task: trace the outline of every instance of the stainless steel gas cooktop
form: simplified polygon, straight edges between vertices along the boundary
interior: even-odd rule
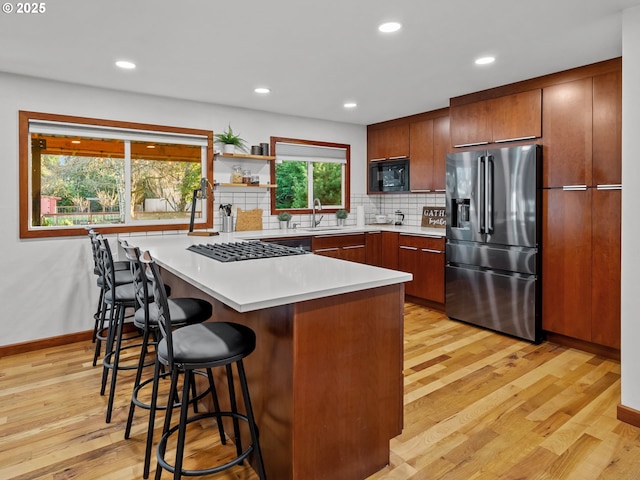
[[[222,262],[228,262],[257,259],[279,257],[304,254],[308,253],[301,249],[287,246],[258,241],[249,241],[245,242],[239,242],[192,245],[186,249]]]

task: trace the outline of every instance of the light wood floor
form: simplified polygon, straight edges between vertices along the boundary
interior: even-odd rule
[[[620,395],[620,364],[590,354],[545,343],[537,346],[449,320],[444,315],[407,303],[405,321],[405,417],[403,434],[392,440],[390,465],[368,480],[418,480],[569,479],[582,480],[599,479],[640,480],[640,430],[616,420],[616,408]],[[130,375],[121,377],[112,424],[104,424],[105,397],[99,397],[100,368],[91,367],[92,346],[88,341],[0,359],[0,480],[72,479],[141,479],[146,412],[138,412],[131,440],[122,439],[130,391]],[[240,467],[229,474],[207,477],[230,480],[253,480],[257,478],[250,470]],[[202,441],[193,442],[199,450],[211,442],[205,429],[199,429]],[[193,454],[196,463],[203,457]],[[165,471],[163,479],[171,478]]]

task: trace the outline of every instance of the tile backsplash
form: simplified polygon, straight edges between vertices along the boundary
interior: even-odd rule
[[[349,216],[346,221],[346,226],[356,226],[356,207],[363,206],[365,214],[365,224],[374,223],[374,215],[381,214],[392,216],[395,211],[399,210],[405,215],[404,224],[418,227],[421,223],[422,207],[427,205],[432,206],[445,206],[445,193],[421,193],[419,194],[396,194],[376,195],[356,194],[352,195],[350,201],[351,205]],[[214,229],[220,230],[222,221],[217,209],[220,204],[231,204],[244,210],[262,209],[263,229],[279,230],[279,223],[275,215],[271,215],[270,208],[270,191],[244,192],[233,192],[216,190],[214,199],[215,217]],[[311,214],[297,215],[293,214],[291,222],[305,229],[311,225]],[[334,226],[338,223],[334,214],[320,212],[319,215],[324,215],[320,226]]]

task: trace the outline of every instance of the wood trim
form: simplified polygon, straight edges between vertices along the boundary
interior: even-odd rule
[[[485,90],[455,97],[450,99],[450,107],[462,105],[518,93],[530,90],[537,89],[590,77],[606,73],[620,71],[622,67],[622,58],[618,57],[612,59],[580,67],[509,84]]]
[[[617,419],[623,422],[627,423],[636,427],[640,427],[640,411],[634,409],[620,404],[617,407]]]
[[[92,331],[84,331],[68,334],[20,343],[2,346],[0,346],[0,358],[8,356],[40,350],[45,348],[61,346],[83,341],[90,341],[92,337]]]
[[[92,330],[78,332],[72,333],[30,341],[2,346],[0,346],[0,358],[8,356],[36,351],[47,348],[68,345],[73,343],[91,341],[93,333]],[[135,325],[128,323],[124,325],[123,332],[127,334],[136,330]]]
[[[375,130],[387,128],[393,126],[403,125],[421,121],[445,117],[449,116],[449,107],[445,107],[439,109],[412,115],[368,125],[367,129]]]
[[[544,332],[547,341],[563,346],[577,349],[613,360],[620,362],[620,350],[574,338],[551,332],[546,331]]]
[[[79,236],[86,235],[86,229],[82,227],[78,228],[50,229],[33,231],[29,229],[29,214],[28,210],[29,200],[29,120],[45,120],[68,123],[75,123],[138,130],[145,130],[203,136],[207,137],[206,172],[207,178],[213,184],[213,164],[214,152],[213,131],[198,129],[100,119],[26,111],[18,111],[19,149],[18,155],[19,165],[19,226],[20,238],[42,238]],[[101,233],[108,234],[155,231],[165,231],[188,230],[189,222],[184,223],[131,226],[100,226]],[[213,228],[213,195],[209,195],[207,201],[207,219],[204,225],[197,225],[206,228]]]
[[[414,303],[427,308],[441,313],[445,313],[445,304],[436,302],[418,297],[410,295],[405,295],[405,301],[408,302]]]
[[[350,178],[351,174],[350,153],[350,145],[346,144],[330,142],[298,139],[283,137],[276,137],[272,136],[270,139],[270,151],[276,156],[276,143],[278,142],[337,148],[342,148],[346,149],[345,187],[345,203],[344,208],[350,213]],[[308,214],[313,211],[310,209],[276,209],[276,188],[271,190],[270,207],[271,214],[275,215],[281,211],[288,211],[294,214]],[[270,176],[272,184],[276,184],[276,161],[270,163]],[[335,213],[338,209],[329,209],[323,208],[323,212],[330,213]]]

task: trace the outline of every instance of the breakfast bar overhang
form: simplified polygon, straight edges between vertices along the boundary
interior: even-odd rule
[[[247,325],[255,331],[258,340],[256,350],[245,362],[268,478],[282,480],[318,479],[361,480],[389,464],[389,440],[401,433],[403,424],[403,322],[404,282],[411,280],[410,274],[310,254],[239,262],[221,263],[186,250],[195,240],[188,237],[173,235],[161,237],[132,237],[129,242],[149,251],[162,267],[164,280],[172,287],[172,295],[204,298],[214,304],[213,321],[231,321]],[[206,242],[234,241],[233,233]]]

